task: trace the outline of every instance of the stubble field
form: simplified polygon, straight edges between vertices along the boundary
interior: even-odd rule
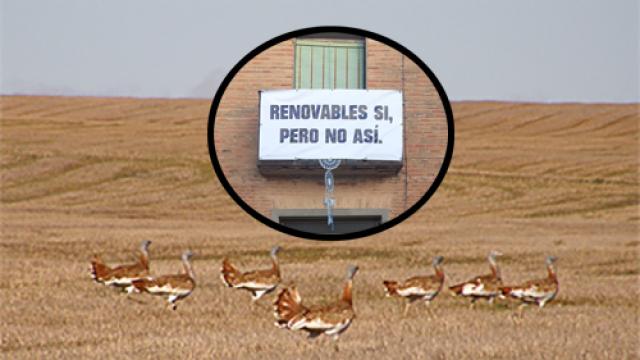
[[[0,121],[0,246],[3,266],[0,285],[1,353],[5,358],[152,358],[422,358],[639,358],[640,266],[639,124],[638,105],[528,104],[482,102],[454,104],[456,139],[453,162],[442,186],[424,208],[402,224],[376,236],[348,242],[324,243],[290,237],[273,231],[247,215],[228,197],[213,175],[206,146],[208,100],[149,100],[39,97],[2,97]],[[219,261],[227,255],[243,269],[269,266],[268,251],[276,243],[284,248],[280,255],[285,284],[296,284],[306,303],[336,300],[349,263],[361,266],[354,285],[355,322],[340,339],[338,353],[329,339],[307,341],[303,333],[292,333],[274,327],[270,304],[275,296],[267,296],[261,307],[251,308],[248,293],[226,289],[218,278]],[[431,304],[436,315],[431,319],[422,305],[415,306],[406,318],[401,317],[402,302],[384,297],[381,281],[431,273],[430,259],[443,254],[447,285],[489,271],[485,258],[492,248],[506,254],[499,260],[507,284],[544,276],[544,256],[556,254],[561,290],[556,300],[540,311],[530,307],[519,324],[510,319],[516,305],[508,300],[470,310],[466,302],[443,293]],[[142,239],[153,240],[150,250],[152,272],[159,274],[182,270],[178,256],[186,248],[193,249],[198,288],[174,312],[166,309],[162,299],[141,295],[126,296],[91,282],[87,267],[92,253],[100,253],[109,264],[128,262]]]

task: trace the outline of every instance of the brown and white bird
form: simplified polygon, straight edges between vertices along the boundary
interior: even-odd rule
[[[272,262],[272,266],[268,269],[251,271],[243,273],[230,263],[230,261],[226,258],[223,260],[221,270],[221,278],[224,284],[228,287],[247,290],[251,293],[253,304],[266,294],[275,290],[281,281],[281,274],[277,255],[281,248],[280,246],[276,246],[271,249],[270,255]]]
[[[175,311],[177,307],[176,302],[189,296],[196,287],[195,276],[190,260],[193,255],[191,251],[188,250],[183,253],[182,258],[184,272],[179,274],[166,275],[155,277],[150,277],[136,280],[132,282],[133,287],[139,292],[145,292],[153,295],[166,296],[170,307]]]
[[[403,314],[406,315],[411,304],[418,300],[422,300],[428,305],[440,292],[444,283],[445,276],[441,265],[444,259],[441,255],[433,258],[432,264],[435,271],[435,275],[425,276],[416,276],[408,279],[401,283],[394,281],[385,281],[383,282],[387,296],[397,296],[406,298],[407,300]]]
[[[475,277],[469,280],[453,286],[449,288],[453,295],[467,297],[471,298],[471,307],[473,307],[476,301],[481,298],[488,299],[489,303],[493,303],[495,298],[502,295],[500,288],[502,285],[502,279],[500,270],[496,260],[497,257],[503,255],[493,249],[488,256],[491,272],[490,274]]]
[[[132,288],[131,285],[132,281],[143,278],[149,275],[149,259],[148,248],[152,241],[146,240],[141,243],[139,256],[137,262],[132,264],[118,266],[111,268],[103,262],[100,256],[95,254],[91,262],[91,275],[94,280],[107,286],[117,287],[131,292]]]
[[[352,288],[353,278],[358,270],[358,266],[350,266],[348,269],[347,278],[343,288],[342,294],[339,300],[332,304],[324,306],[307,306],[302,304],[302,298],[295,287],[282,289],[274,303],[274,314],[276,318],[276,325],[279,327],[292,330],[301,330],[308,331],[308,338],[314,338],[322,334],[330,336],[335,340],[349,327],[356,316],[352,304]]]
[[[506,286],[501,288],[503,295],[519,300],[523,303],[518,308],[519,315],[522,317],[524,307],[528,304],[533,303],[538,305],[540,309],[544,307],[546,303],[553,300],[557,295],[559,288],[559,284],[555,268],[555,263],[557,259],[555,256],[548,256],[546,259],[547,273],[548,271],[547,277],[528,281],[520,285],[514,286]]]

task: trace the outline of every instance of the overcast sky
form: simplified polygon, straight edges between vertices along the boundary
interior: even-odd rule
[[[2,46],[0,87],[2,94],[22,94],[212,98],[221,79],[247,52],[274,36],[303,27],[326,25],[339,25],[357,27],[376,32],[399,42],[414,52],[434,71],[452,100],[485,100],[611,102],[639,102],[639,16],[638,1],[554,0],[532,1],[526,3],[510,1],[469,1],[465,4],[421,1],[381,1],[374,5],[367,1],[160,1],[156,0],[118,1],[64,1],[2,0]]]

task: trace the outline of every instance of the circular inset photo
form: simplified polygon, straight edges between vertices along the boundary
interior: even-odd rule
[[[224,79],[213,100],[208,127],[209,152],[216,174],[227,191],[243,209],[268,226],[285,233],[310,239],[337,240],[352,239],[377,233],[398,224],[416,211],[430,198],[444,178],[452,156],[454,137],[453,116],[445,91],[429,68],[416,56],[398,43],[372,32],[347,27],[314,27],[291,32],[275,38],[258,47],[239,62]]]

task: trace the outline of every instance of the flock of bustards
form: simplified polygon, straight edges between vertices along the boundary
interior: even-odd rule
[[[148,248],[151,242],[147,240],[142,242],[137,263],[109,268],[97,254],[91,262],[91,275],[96,282],[119,288],[129,293],[140,292],[167,297],[169,307],[175,310],[177,301],[185,298],[191,294],[196,285],[194,272],[191,263],[192,252],[188,250],[183,253],[182,258],[184,269],[183,273],[157,276],[151,275],[149,268],[149,259]],[[321,306],[311,306],[303,303],[302,298],[295,286],[284,288],[279,292],[273,305],[277,327],[293,330],[306,330],[311,339],[323,334],[336,338],[350,326],[355,316],[352,304],[352,285],[353,279],[358,270],[358,266],[349,266],[346,279],[340,298],[334,303]],[[528,304],[536,304],[541,308],[556,297],[559,286],[554,264],[557,259],[553,256],[546,257],[547,276],[541,279],[531,280],[515,286],[504,286],[497,260],[502,254],[492,250],[488,257],[491,273],[474,277],[469,280],[449,287],[452,295],[470,298],[472,308],[478,299],[486,299],[491,303],[497,298],[511,298],[520,301],[517,317],[522,319],[524,306]],[[276,245],[270,252],[272,266],[268,269],[243,272],[230,263],[229,258],[224,258],[220,273],[221,279],[227,287],[250,291],[254,303],[277,288],[282,279],[277,253],[282,249]],[[413,302],[422,301],[428,304],[436,298],[443,288],[445,277],[442,265],[444,260],[443,256],[435,256],[431,262],[436,274],[412,277],[404,281],[382,281],[387,296],[395,296],[405,298],[407,302],[404,311],[405,316]]]

